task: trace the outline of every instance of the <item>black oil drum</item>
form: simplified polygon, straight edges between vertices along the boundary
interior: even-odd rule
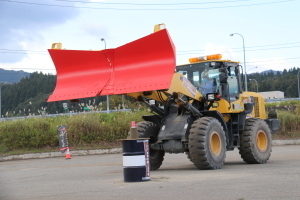
[[[127,139],[122,141],[123,145],[123,161],[124,181],[127,182],[135,182],[146,181],[150,180],[150,172],[149,151],[149,143],[148,139]]]

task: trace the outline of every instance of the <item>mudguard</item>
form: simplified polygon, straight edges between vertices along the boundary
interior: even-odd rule
[[[137,40],[114,49],[110,49],[99,51],[68,50],[52,49],[48,50],[56,68],[57,74],[57,78],[55,90],[49,98],[48,102],[74,99],[106,95],[123,94],[137,92],[166,89],[170,86],[172,77],[176,67],[175,58],[175,49],[172,41],[166,29],[159,31]]]

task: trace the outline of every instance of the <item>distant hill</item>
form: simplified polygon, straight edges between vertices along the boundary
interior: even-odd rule
[[[0,83],[5,83],[3,82],[10,83],[15,83],[20,82],[20,80],[24,77],[29,77],[30,73],[26,72],[22,70],[16,71],[12,70],[8,70],[2,69],[0,67]]]
[[[284,73],[281,71],[277,71],[270,69],[272,70],[267,70],[259,73],[262,74],[267,74],[273,72],[274,75],[280,74]]]

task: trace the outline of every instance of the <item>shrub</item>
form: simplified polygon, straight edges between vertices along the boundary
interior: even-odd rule
[[[102,142],[114,142],[126,138],[129,130],[131,121],[141,121],[143,115],[149,114],[149,112],[145,110],[141,111],[135,112],[117,112],[109,114],[103,113],[85,113],[76,115],[53,117],[55,118],[32,118],[23,120],[11,121],[7,121],[0,123],[0,152],[10,151],[18,149],[32,149],[48,147],[58,147],[58,142],[57,127],[61,125],[67,125],[68,139],[70,146],[84,146],[92,144],[98,144]]]

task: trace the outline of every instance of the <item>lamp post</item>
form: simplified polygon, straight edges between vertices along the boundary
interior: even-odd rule
[[[2,91],[1,90],[3,83],[1,83],[0,88],[0,118],[2,118],[2,114],[1,110],[2,104],[1,105],[2,99],[1,95]]]
[[[251,69],[258,68],[258,66],[257,66],[255,67],[253,67],[247,70],[247,74]]]
[[[253,80],[256,82],[256,87],[257,85],[256,89],[257,94],[258,92],[258,84],[256,80],[257,79],[249,79],[250,81]]]
[[[107,114],[109,114],[109,95],[105,96],[108,98],[106,98],[107,100]],[[105,48],[106,50],[106,42],[104,38],[101,38],[101,41],[103,41],[105,46],[104,50]]]
[[[101,41],[103,41],[105,46],[104,50],[105,48],[106,50],[106,42],[104,38],[101,38]]]
[[[244,38],[241,34],[237,33],[233,33],[229,35],[232,36],[235,34],[236,34],[242,37],[243,42],[243,46],[244,58],[244,66],[245,76],[244,74],[245,78],[245,91],[249,90],[248,89],[247,84],[247,74],[246,69],[245,54],[245,49]]]
[[[124,95],[122,95],[122,108],[125,109],[124,106],[125,108],[124,101]]]
[[[298,70],[298,76],[297,74],[298,84],[298,95],[300,99],[300,97],[299,84],[299,74],[300,70]]]

